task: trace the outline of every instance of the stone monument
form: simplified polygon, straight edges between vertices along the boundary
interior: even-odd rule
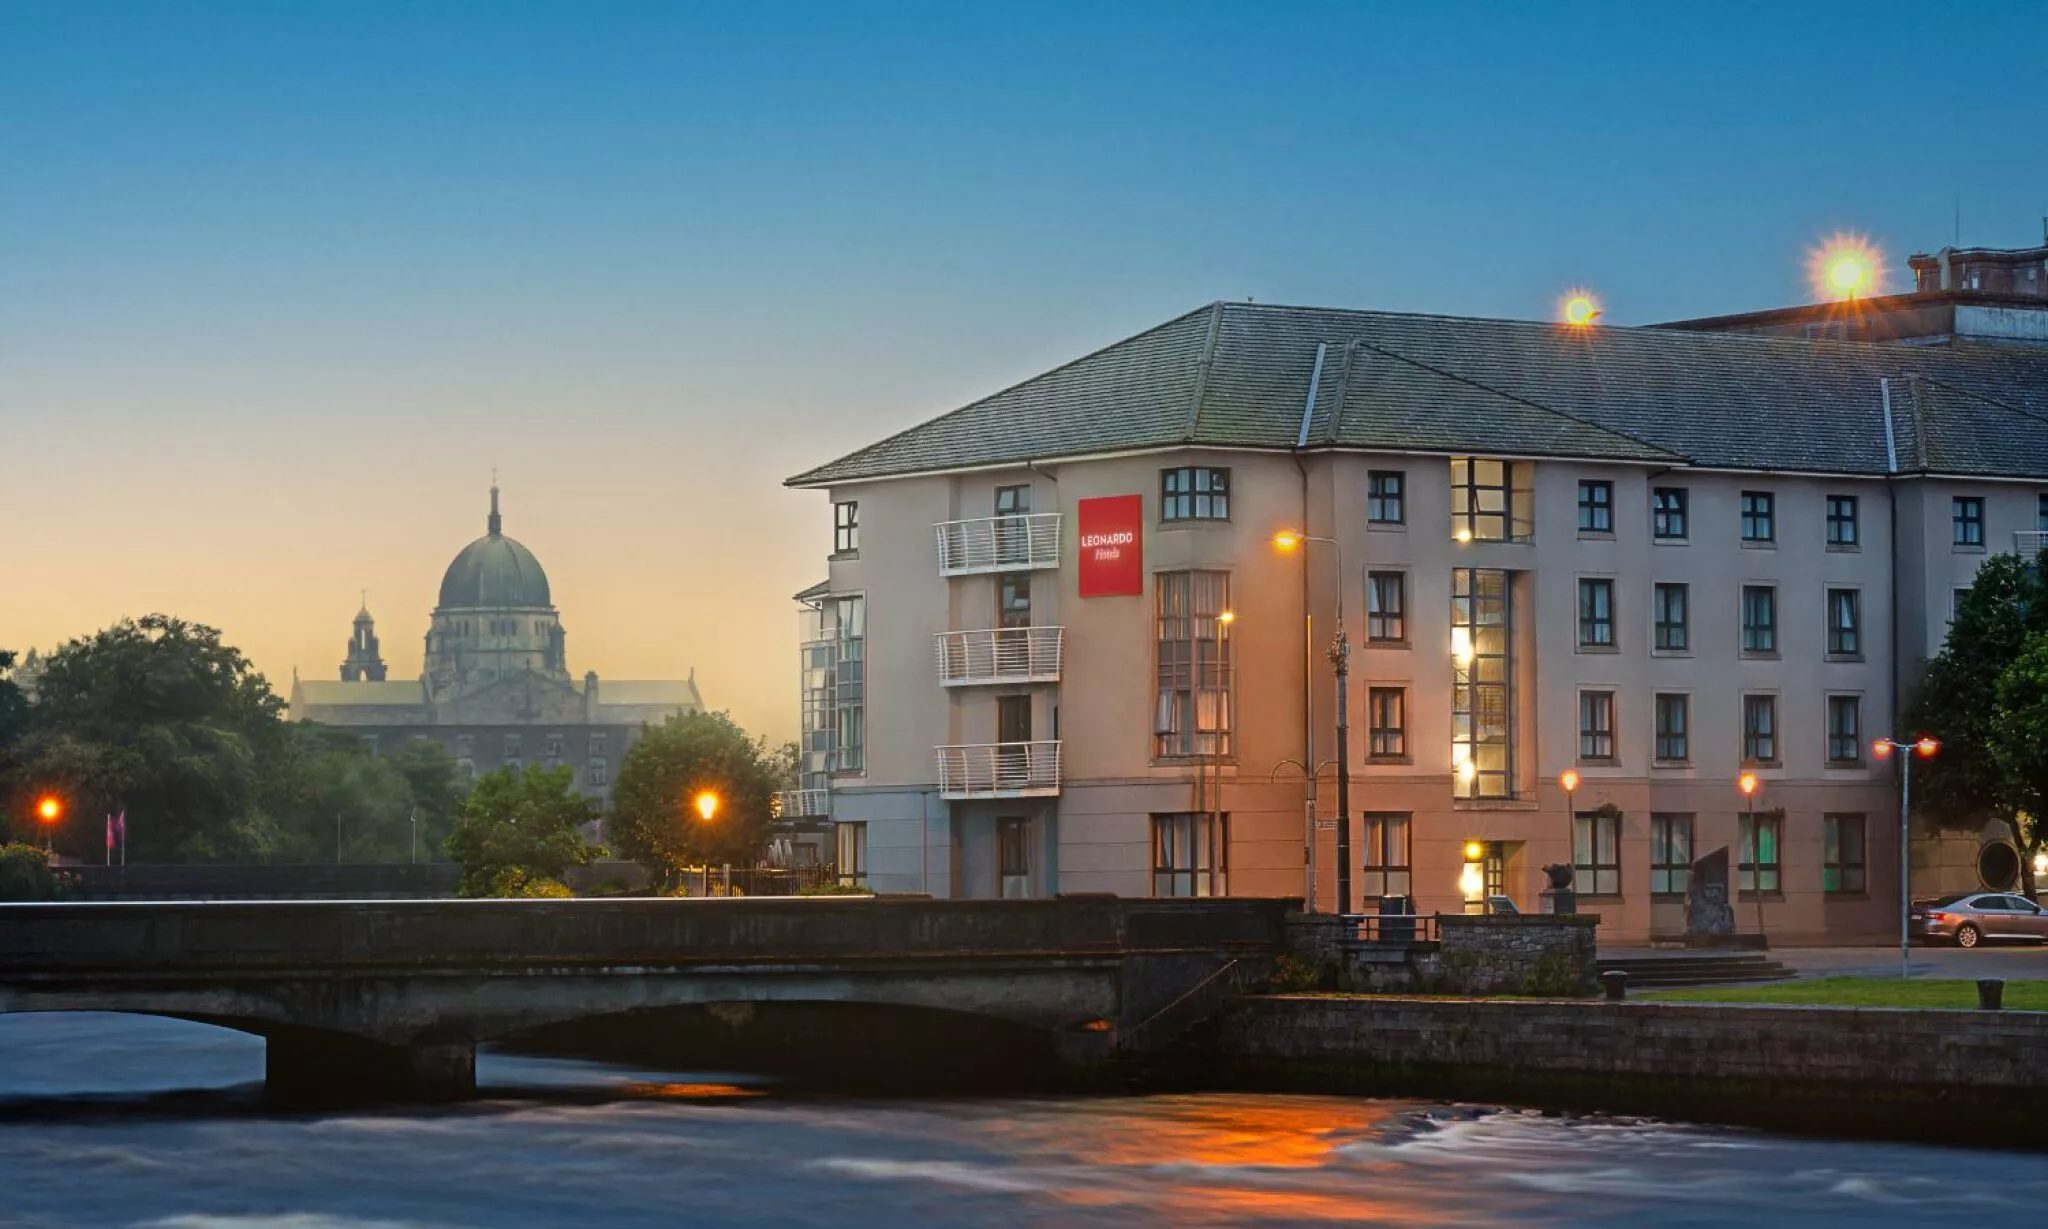
[[[1686,898],[1686,929],[1689,936],[1731,937],[1736,930],[1729,883],[1729,851],[1724,845],[1692,863]]]

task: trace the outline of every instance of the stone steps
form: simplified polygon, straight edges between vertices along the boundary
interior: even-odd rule
[[[1781,962],[1757,953],[1710,954],[1600,958],[1597,963],[1598,972],[1617,971],[1627,972],[1630,989],[1747,983],[1785,979],[1794,976],[1794,971]]]

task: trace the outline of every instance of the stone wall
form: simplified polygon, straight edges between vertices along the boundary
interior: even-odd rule
[[[1596,989],[1596,951],[1597,915],[1443,915],[1436,918],[1441,941],[1395,944],[1359,942],[1353,935],[1354,927],[1331,914],[1288,918],[1287,940],[1295,960],[1321,969],[1320,988],[1357,993],[1421,992],[1474,995],[1508,994],[1571,997],[1592,994]]]

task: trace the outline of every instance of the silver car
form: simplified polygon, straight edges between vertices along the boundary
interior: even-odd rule
[[[1981,891],[1913,903],[1910,913],[1913,933],[1928,941],[1952,941],[1963,948],[1974,948],[1982,942],[1997,940],[2027,940],[2048,943],[2048,911],[2016,894]]]

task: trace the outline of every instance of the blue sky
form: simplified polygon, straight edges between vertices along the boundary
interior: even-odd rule
[[[1999,246],[2037,242],[2048,207],[2046,5],[1302,4],[0,3],[0,434],[12,442],[0,514],[14,564],[63,581],[0,604],[0,645],[47,644],[121,615],[165,607],[222,624],[274,678],[332,674],[359,589],[368,586],[395,670],[412,672],[439,568],[478,529],[490,466],[504,470],[508,525],[554,573],[576,668],[652,678],[697,665],[709,696],[763,729],[793,724],[786,596],[820,573],[828,518],[816,497],[779,491],[782,476],[1216,297],[1543,318],[1567,286],[1590,285],[1621,324],[1800,302],[1805,248],[1836,229],[1870,234],[1902,283],[1904,254],[1952,239]]]

